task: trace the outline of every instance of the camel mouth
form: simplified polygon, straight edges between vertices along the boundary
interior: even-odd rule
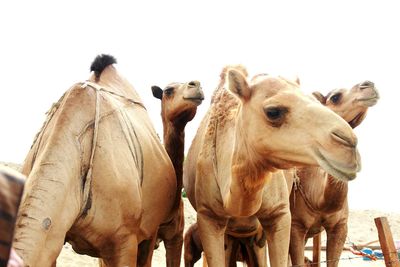
[[[360,169],[360,164],[358,163],[355,168],[350,168],[343,166],[340,164],[331,160],[328,160],[323,154],[323,153],[318,150],[316,152],[317,160],[318,164],[328,173],[334,177],[345,182],[354,180],[356,178],[356,174]]]
[[[184,100],[187,100],[192,102],[196,104],[196,105],[200,105],[204,99],[204,97],[202,96],[198,96],[200,97],[183,97]]]
[[[362,103],[364,105],[368,107],[371,107],[375,105],[379,99],[379,95],[375,95],[371,97],[361,98],[356,99],[357,101]]]

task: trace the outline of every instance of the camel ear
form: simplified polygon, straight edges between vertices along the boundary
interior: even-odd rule
[[[244,101],[249,99],[251,95],[251,90],[248,84],[244,75],[239,71],[235,69],[229,69],[227,73],[228,88],[231,92]]]
[[[161,100],[163,95],[163,91],[160,87],[156,86],[153,86],[151,87],[152,91],[154,97],[157,98]]]
[[[312,94],[320,103],[325,105],[326,103],[326,97],[324,96],[319,92],[313,92]]]

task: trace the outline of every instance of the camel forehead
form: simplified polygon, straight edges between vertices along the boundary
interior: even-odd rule
[[[165,88],[167,88],[172,87],[177,88],[184,84],[185,83],[174,82],[172,82],[168,84]]]
[[[255,91],[259,91],[264,94],[268,97],[279,94],[289,95],[292,94],[300,95],[299,86],[295,83],[291,81],[281,77],[275,77],[264,75],[254,76],[250,85],[251,89]]]
[[[337,94],[338,93],[344,93],[348,90],[344,88],[337,88],[339,89],[334,89],[328,93],[329,94],[325,97],[328,99],[333,95]]]

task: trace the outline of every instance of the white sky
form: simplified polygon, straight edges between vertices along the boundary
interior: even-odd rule
[[[217,84],[220,70],[226,64],[240,63],[245,64],[251,74],[264,72],[300,76],[304,92],[319,90],[325,93],[336,87],[349,87],[366,79],[374,81],[380,91],[381,99],[370,111],[365,121],[355,130],[359,138],[359,149],[362,156],[363,168],[355,181],[351,182],[349,196],[350,208],[377,209],[400,212],[400,174],[394,167],[400,164],[396,150],[400,150],[399,131],[397,126],[399,111],[395,109],[399,103],[400,51],[399,29],[400,19],[396,1],[265,1],[159,1],[86,1],[0,1],[0,83],[0,121],[2,126],[0,140],[0,160],[22,163],[37,132],[45,119],[45,113],[73,83],[86,79],[89,75],[89,65],[98,53],[109,53],[117,58],[119,71],[133,84],[145,103],[158,133],[162,136],[162,126],[160,116],[160,102],[152,97],[150,86],[156,84],[162,87],[173,81],[187,81],[195,79],[201,81],[206,95],[206,100],[200,107],[196,119],[187,126],[186,147],[188,148],[201,118],[208,107],[211,94]]]

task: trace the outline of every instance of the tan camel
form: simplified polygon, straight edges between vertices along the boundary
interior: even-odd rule
[[[166,222],[161,225],[158,231],[157,238],[163,241],[166,251],[166,260],[167,266],[180,266],[183,239],[184,223],[184,208],[181,196],[182,188],[182,172],[183,172],[185,129],[186,124],[193,119],[197,111],[197,107],[201,104],[204,98],[204,94],[198,81],[192,81],[187,83],[171,83],[163,90],[157,86],[152,87],[153,96],[161,100],[161,113],[163,124],[163,136],[165,149],[170,157],[176,172],[177,187],[173,209],[171,211]]]
[[[47,119],[26,158],[22,171],[28,177],[18,217],[14,242],[14,247],[22,257],[27,266],[53,267],[65,241],[70,242],[77,253],[102,258],[106,266],[122,266],[151,265],[151,257],[158,227],[167,217],[173,205],[176,188],[176,180],[173,166],[152,125],[145,109],[138,95],[128,81],[119,74],[112,64],[116,62],[112,56],[102,55],[96,58],[91,67],[94,73],[87,82],[74,84],[50,111]],[[138,256],[138,246],[141,252]]]
[[[202,122],[190,148],[184,168],[184,186],[191,204],[197,211],[197,222],[202,243],[208,264],[212,267],[225,265],[224,236],[225,232],[242,236],[255,234],[259,222],[267,234],[268,248],[271,266],[286,266],[288,253],[290,230],[290,216],[287,185],[285,179],[272,179],[271,174],[277,169],[285,169],[297,166],[320,165],[330,173],[341,179],[350,180],[355,178],[355,174],[359,169],[359,157],[356,147],[357,140],[350,126],[340,117],[311,98],[302,94],[298,83],[279,77],[258,75],[248,82],[243,69],[232,67],[224,69],[220,84],[214,94],[210,108]],[[258,258],[259,262],[266,260]]]
[[[346,181],[336,179],[319,167],[307,167],[297,169],[298,180],[296,179],[294,188],[290,194],[292,221],[290,248],[290,254],[293,265],[300,265],[304,264],[304,249],[307,239],[319,233],[325,229],[327,234],[327,266],[330,267],[338,266],[339,260],[345,241],[347,235],[348,205],[347,197],[348,191],[348,185]],[[365,117],[368,109],[377,103],[379,96],[377,90],[372,82],[367,81],[355,85],[350,89],[340,89],[331,91],[326,97],[318,92],[314,94],[320,102],[344,118],[353,128],[359,125]]]

